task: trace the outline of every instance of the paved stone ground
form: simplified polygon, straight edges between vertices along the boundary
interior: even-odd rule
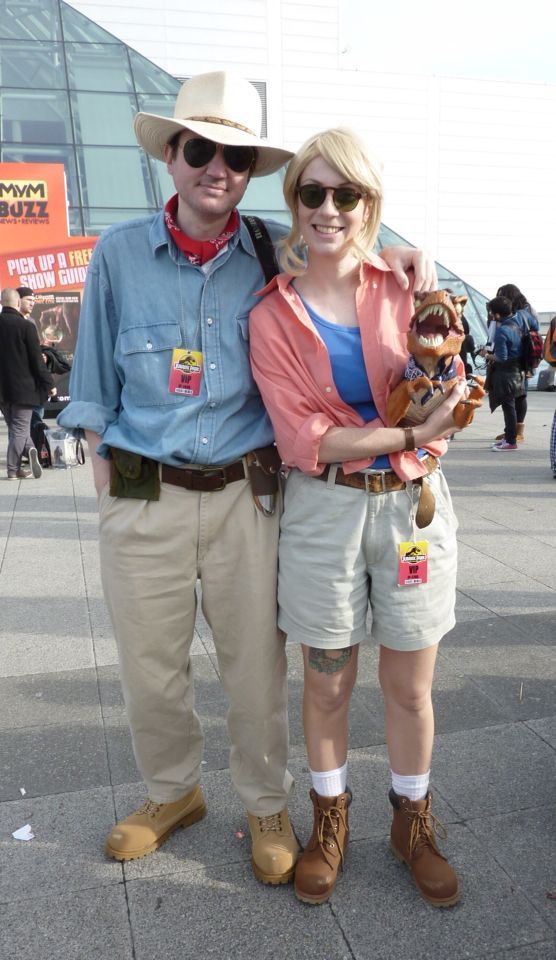
[[[442,644],[436,679],[435,812],[450,830],[446,850],[462,877],[462,902],[450,911],[433,910],[415,894],[404,868],[388,853],[388,776],[374,648],[364,648],[351,719],[350,781],[355,795],[348,869],[330,903],[317,909],[297,902],[291,887],[271,888],[257,884],[250,871],[248,841],[234,835],[248,826],[229,779],[225,710],[209,630],[199,619],[193,651],[200,711],[208,733],[202,779],[210,808],[206,820],[174,835],[158,853],[126,866],[104,859],[101,842],[116,818],[128,813],[144,796],[132,755],[118,683],[115,648],[99,584],[96,507],[89,465],[69,471],[48,470],[39,482],[0,483],[0,861],[0,956],[6,960],[223,960],[227,958],[319,960],[547,960],[556,956],[556,902],[546,895],[556,890],[555,848],[556,802],[555,790],[556,484],[550,472],[547,451],[555,394],[531,394],[526,443],[517,453],[493,454],[487,442],[500,427],[500,417],[482,409],[473,426],[451,444],[445,464],[460,521],[458,625]],[[301,839],[309,834],[308,780],[300,720],[301,669],[298,655],[291,653],[292,767],[297,783],[290,810]],[[12,831],[30,822],[36,838],[26,843],[12,839]],[[0,448],[5,449],[5,426],[1,423]]]

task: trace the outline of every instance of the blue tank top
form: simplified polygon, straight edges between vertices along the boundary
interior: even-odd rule
[[[378,417],[367,375],[363,354],[360,329],[356,327],[345,327],[326,320],[317,314],[309,304],[300,297],[310,318],[321,337],[328,351],[335,385],[342,400],[356,411],[366,423]],[[390,469],[391,465],[388,455],[378,455],[372,464],[372,469]]]

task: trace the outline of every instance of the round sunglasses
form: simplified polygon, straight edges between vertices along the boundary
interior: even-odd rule
[[[322,185],[314,183],[310,183],[297,187],[297,193],[304,206],[310,209],[317,209],[323,204],[326,198],[328,191],[332,191],[333,201],[337,210],[341,212],[349,212],[355,209],[359,201],[366,195],[350,187],[326,187]]]
[[[214,157],[217,151],[218,144],[210,140],[202,138],[194,138],[186,141],[183,145],[183,155],[187,164],[194,168],[199,168],[208,164]],[[248,146],[237,146],[223,145],[223,152],[224,162],[233,172],[240,173],[246,172],[255,162],[257,154],[255,148]]]

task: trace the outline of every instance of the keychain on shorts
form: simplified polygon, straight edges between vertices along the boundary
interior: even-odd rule
[[[427,582],[428,554],[428,540],[417,540],[416,515],[419,500],[419,496],[415,502],[414,494],[415,490],[420,495],[420,488],[411,483],[410,489],[406,486],[407,493],[411,501],[410,513],[412,532],[412,540],[399,543],[398,582],[398,586],[404,586],[424,584]]]

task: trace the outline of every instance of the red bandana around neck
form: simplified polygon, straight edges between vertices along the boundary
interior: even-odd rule
[[[164,209],[164,215],[166,226],[176,245],[187,257],[190,262],[195,265],[202,265],[214,257],[228,242],[237,230],[240,222],[239,215],[236,209],[232,211],[223,231],[218,237],[209,240],[201,241],[190,238],[180,229],[176,222],[176,218],[178,207],[178,194],[174,194],[168,201]]]

